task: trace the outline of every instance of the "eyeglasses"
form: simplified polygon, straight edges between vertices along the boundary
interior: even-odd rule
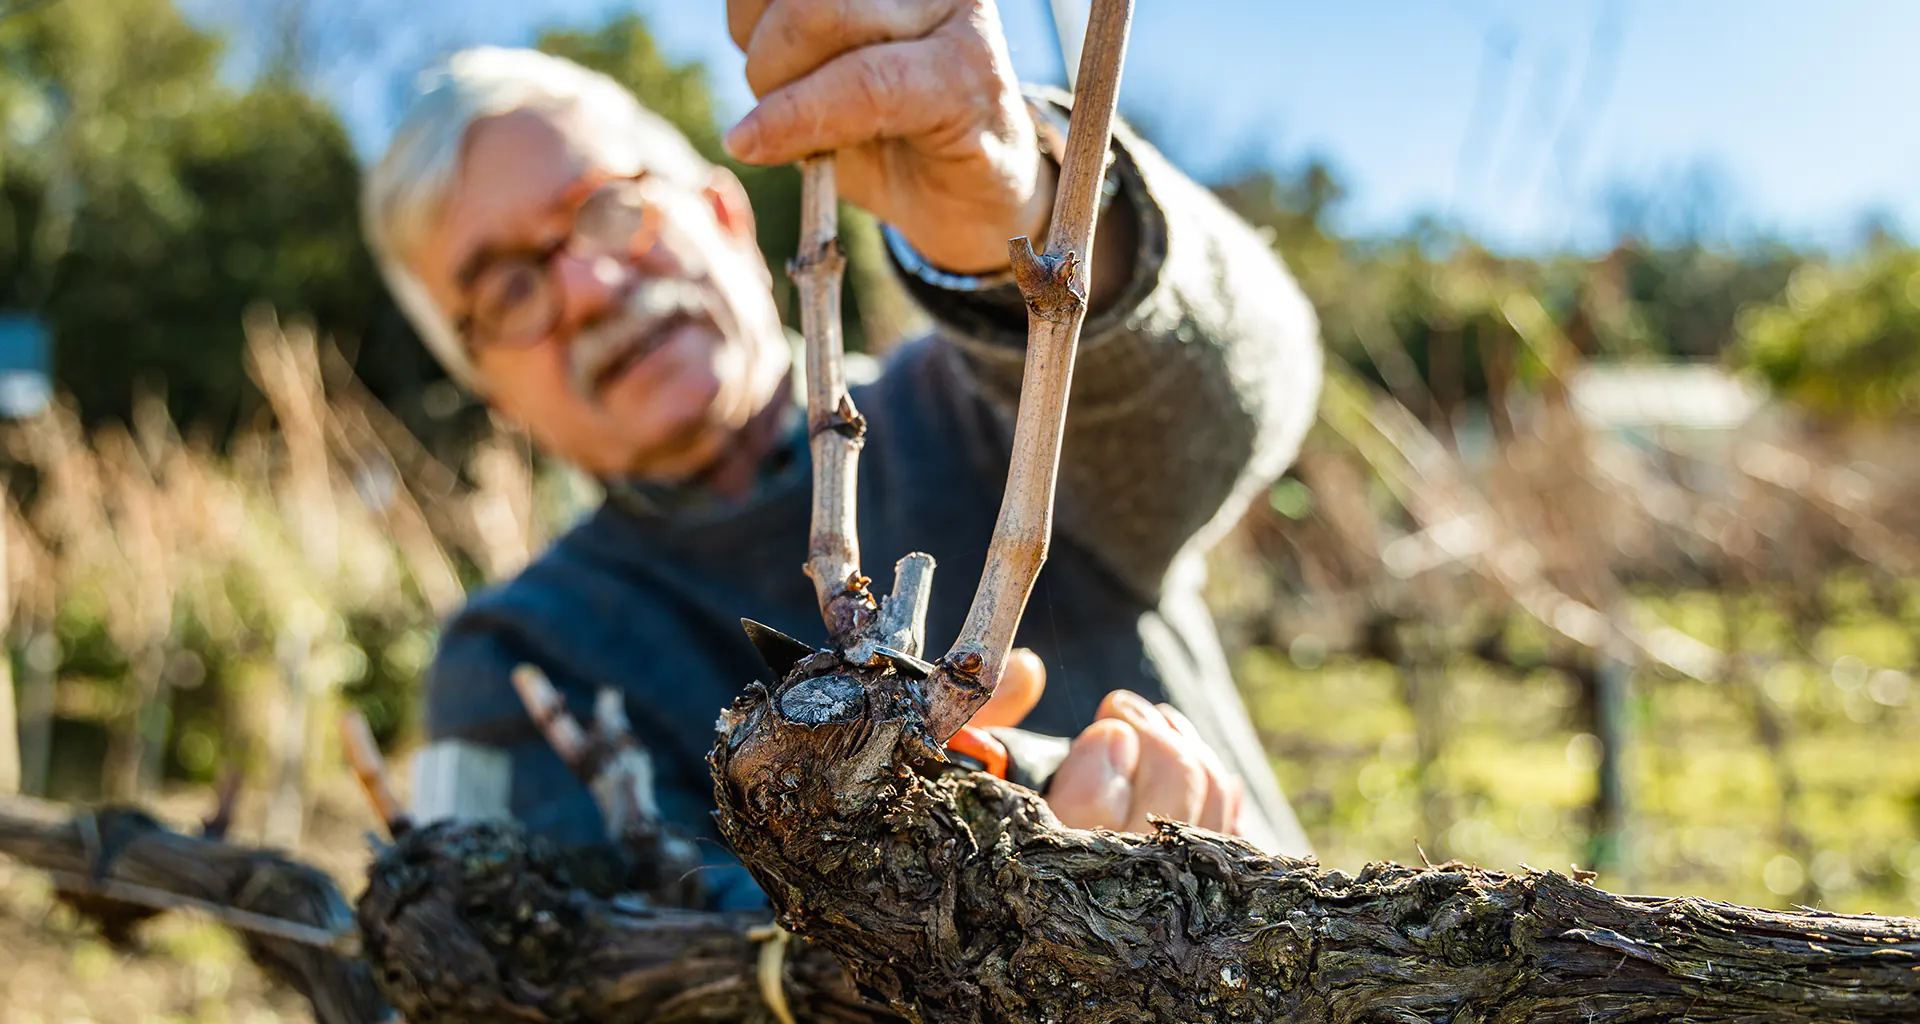
[[[564,252],[586,261],[604,257],[626,260],[649,251],[659,238],[659,209],[648,198],[648,177],[620,179],[600,186],[576,209],[571,231],[546,249],[490,260],[471,281],[469,312],[458,320],[457,327],[470,348],[498,346],[525,347],[536,343],[556,329],[562,301],[552,275],[553,258]]]

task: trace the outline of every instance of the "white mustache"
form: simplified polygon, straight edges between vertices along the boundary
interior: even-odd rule
[[[697,284],[681,279],[645,280],[630,290],[621,308],[609,312],[578,333],[568,347],[569,379],[576,393],[590,401],[596,397],[596,384],[608,368],[628,357],[636,347],[657,345],[659,329],[669,320],[682,317],[712,318],[707,295]]]

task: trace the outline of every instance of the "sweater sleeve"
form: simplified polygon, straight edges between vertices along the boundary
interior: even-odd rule
[[[1087,547],[1137,593],[1154,598],[1178,555],[1211,544],[1292,460],[1315,415],[1322,369],[1317,319],[1307,300],[1266,240],[1141,139],[1122,126],[1115,131],[1116,213],[1136,218],[1139,244],[1130,281],[1110,308],[1092,311],[1083,329],[1068,411],[1058,490],[1058,524],[1062,533]],[[992,440],[1004,450],[1017,408],[1026,342],[1025,310],[907,278],[908,289],[936,320],[941,338],[956,348],[967,377],[1006,436]]]

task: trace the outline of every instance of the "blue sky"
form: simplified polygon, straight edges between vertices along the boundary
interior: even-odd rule
[[[1188,170],[1206,179],[1259,159],[1291,164],[1314,154],[1329,161],[1350,190],[1342,227],[1359,232],[1395,231],[1423,213],[1452,218],[1506,249],[1605,244],[1607,197],[1622,190],[1682,199],[1711,231],[1735,236],[1768,230],[1805,243],[1842,247],[1855,238],[1865,213],[1878,213],[1914,236],[1920,227],[1920,63],[1920,4],[1909,0],[1668,0],[1351,0],[1341,3],[1270,0],[1139,0],[1121,103]],[[725,27],[722,0],[424,0],[413,28],[435,46],[528,42],[542,24],[592,24],[605,12],[634,8],[645,14],[670,54],[707,63],[724,115],[739,116],[752,102]],[[1001,0],[1001,10],[1017,68],[1026,79],[1059,82],[1062,71],[1043,0]],[[374,86],[336,79],[330,83],[364,145],[384,136],[386,97]]]

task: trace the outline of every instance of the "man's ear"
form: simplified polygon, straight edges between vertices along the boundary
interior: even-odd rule
[[[727,234],[736,240],[751,245],[758,245],[753,213],[748,197],[739,179],[728,169],[722,166],[714,166],[703,191],[712,207],[716,220]]]

